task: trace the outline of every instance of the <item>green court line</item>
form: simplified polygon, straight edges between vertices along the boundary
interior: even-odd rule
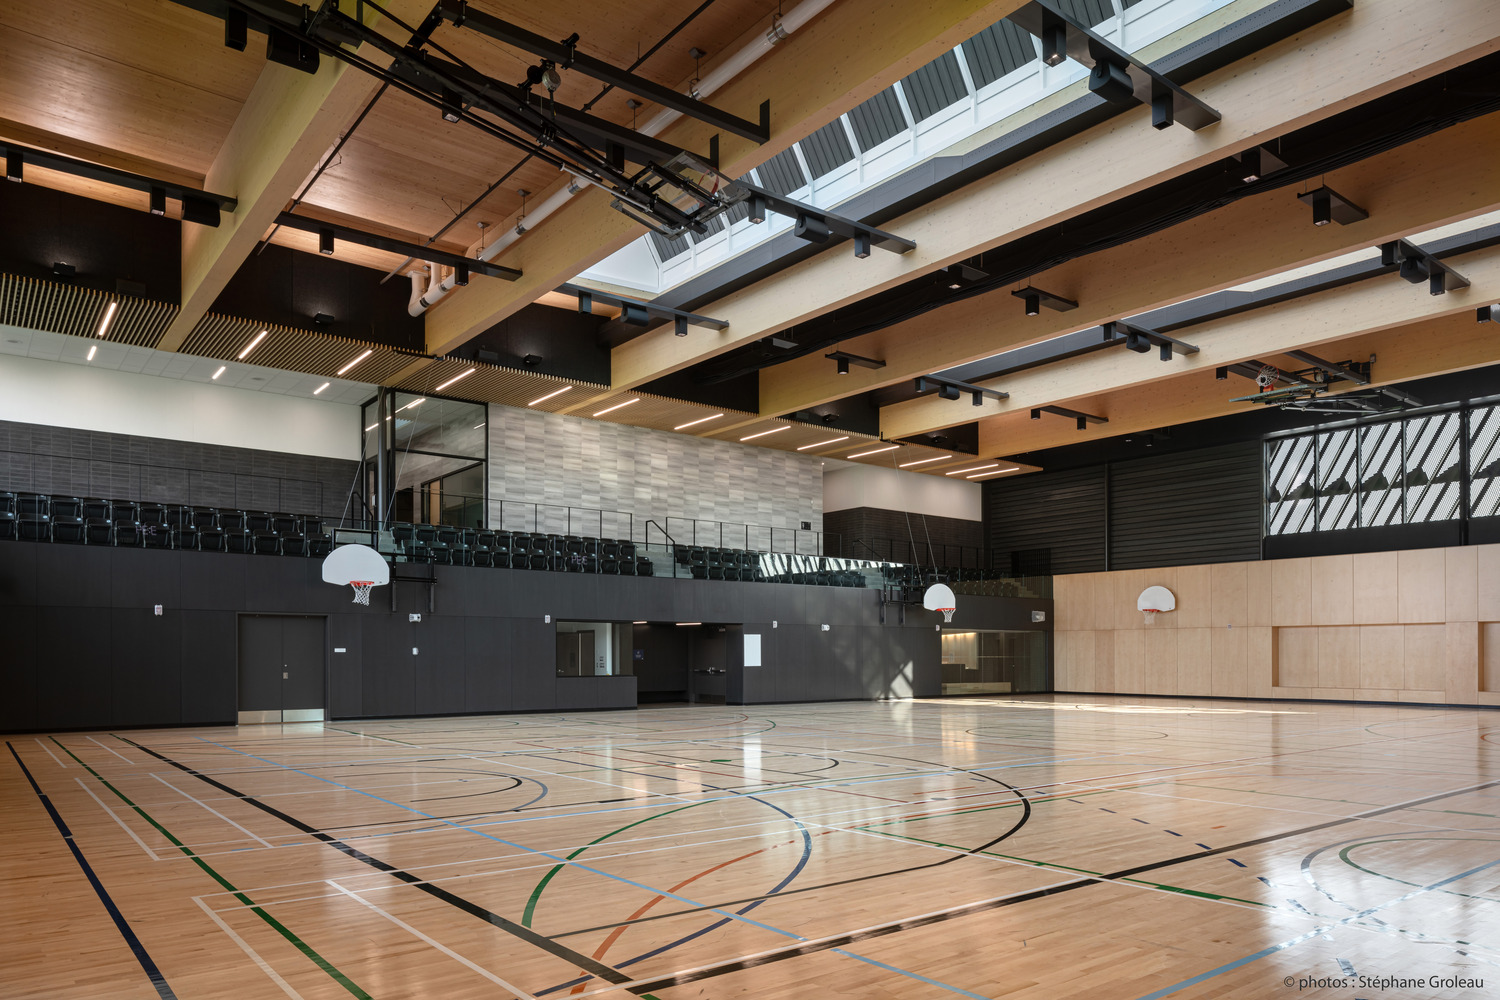
[[[293,932],[233,885],[163,826],[53,736],[52,741],[124,803],[138,814],[208,875],[264,921],[338,983],[359,1000],[374,999],[315,951]]]
[[[970,851],[954,845],[891,833],[884,835],[915,842],[1008,860],[1017,861],[1045,868],[1077,873],[1104,879],[1104,873],[1051,862],[1025,858],[988,851]],[[1189,895],[1216,901],[1231,901],[1259,907],[1275,909],[1272,905],[1257,901],[1131,878],[1123,878],[1116,881],[1135,883],[1175,893]]]

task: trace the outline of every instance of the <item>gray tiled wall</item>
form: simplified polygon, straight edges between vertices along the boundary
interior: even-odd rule
[[[634,515],[633,537],[643,541],[648,517],[667,524],[676,539],[687,542],[696,520],[701,543],[718,544],[711,521],[777,527],[777,549],[788,549],[790,538],[780,529],[794,529],[807,520],[815,532],[822,529],[822,467],[818,459],[786,452],[492,404],[488,415],[490,525],[518,530],[532,529],[532,503],[554,505],[540,509],[536,531],[567,532],[567,507],[626,512]],[[574,514],[572,533],[623,538],[630,529],[625,518],[579,513]],[[744,533],[726,528],[722,545],[741,546]],[[749,548],[769,548],[763,532],[751,536]],[[812,551],[817,541],[810,535],[799,541],[799,550]]]
[[[336,520],[341,514],[358,463],[344,460],[6,421],[0,421],[0,489],[78,496],[317,514]]]

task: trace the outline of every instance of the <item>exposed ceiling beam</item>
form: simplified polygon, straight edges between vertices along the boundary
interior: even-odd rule
[[[1116,394],[1144,389],[1154,392],[1164,415],[1171,409],[1174,380],[1188,373],[1203,372],[1212,382],[1216,368],[1255,358],[1273,365],[1287,351],[1307,349],[1336,362],[1346,357],[1333,344],[1395,328],[1407,328],[1426,323],[1448,330],[1447,317],[1457,317],[1483,332],[1488,326],[1474,321],[1474,303],[1500,295],[1500,248],[1490,248],[1453,258],[1471,273],[1474,287],[1435,298],[1392,276],[1385,275],[1202,324],[1191,329],[1200,352],[1164,366],[1142,359],[1136,364],[1121,364],[1118,354],[1102,352],[1055,365],[1014,373],[1003,381],[1011,397],[999,404],[987,400],[979,428],[981,457],[1037,450],[1052,428],[1029,421],[1030,408],[1060,404],[1110,418],[1108,426],[1090,426],[1088,437],[1114,436],[1134,428],[1121,422],[1111,403]],[[893,439],[914,436],[933,429],[936,401],[918,399],[892,405],[882,411],[882,435]],[[1374,385],[1446,371],[1438,362],[1427,372],[1414,362],[1397,372],[1387,365],[1396,359],[1381,352],[1370,377]],[[1412,348],[1439,356],[1443,346],[1436,335],[1415,338]],[[948,413],[972,420],[971,407],[946,403]],[[1218,388],[1225,400],[1243,393],[1221,381]],[[1163,416],[1150,426],[1183,422]],[[1078,441],[1082,435],[1075,433],[1064,442]],[[1486,356],[1473,364],[1489,363]]]
[[[843,343],[845,349],[886,360],[886,368],[834,378],[821,358],[800,358],[761,374],[761,400],[764,413],[792,412],[911,377],[986,358],[1006,350],[1151,310],[1365,248],[1375,258],[1377,245],[1395,237],[1500,209],[1500,132],[1488,117],[1450,128],[1339,170],[1339,183],[1380,207],[1367,221],[1348,226],[1314,226],[1290,187],[1247,198],[1142,239],[1065,263],[1039,276],[1046,285],[1079,300],[1079,309],[1030,316],[1003,290],[962,300],[906,322]],[[1173,334],[1200,347],[1196,329]],[[1184,364],[1187,355],[1178,355],[1160,368]],[[912,432],[903,429],[886,432],[898,438]]]
[[[157,347],[171,351],[178,349],[334,142],[342,129],[374,91],[379,81],[338,61],[326,59],[314,75],[268,61],[207,174],[204,187],[235,196],[239,202],[233,215],[225,214],[219,228],[183,227],[182,308]],[[397,17],[419,19],[432,4],[419,0],[393,0],[386,6]],[[369,21],[379,18],[370,7],[363,8]]]
[[[898,258],[885,254],[849,268],[845,252],[837,248],[700,308],[731,321],[727,333],[682,341],[653,332],[614,349],[615,388],[639,385],[810,319],[1146,189],[1495,51],[1500,33],[1500,5],[1480,12],[1461,0],[1367,0],[1346,15],[1337,16],[1192,83],[1196,94],[1227,114],[1223,122],[1198,134],[1179,128],[1156,133],[1148,126],[1149,108],[1131,111],[882,225],[918,243],[916,251]],[[767,399],[763,411],[788,412],[801,406]]]
[[[762,146],[732,134],[720,135],[720,169],[729,176],[740,175],[1017,9],[1025,0],[949,0],[931,5],[904,0],[863,0],[837,4],[779,43],[775,51],[707,98],[716,107],[751,114],[767,99],[772,107],[771,139]],[[428,353],[446,354],[640,236],[641,226],[609,208],[609,196],[593,188],[574,197],[547,222],[506,251],[501,261],[526,273],[524,279],[504,288],[475,285],[455,293],[427,315]],[[684,118],[663,130],[661,138],[685,149],[706,149],[715,130],[702,122]],[[724,50],[731,54],[765,33],[759,27]],[[561,178],[553,190],[562,190],[568,178]],[[539,192],[538,203],[552,194]],[[661,333],[674,340],[670,327]]]
[[[1244,390],[1215,379],[1212,370],[1201,368],[1165,379],[1123,387],[1104,394],[1074,400],[1080,407],[1096,406],[1109,413],[1110,423],[1081,434],[1065,422],[1031,422],[1024,413],[1012,413],[981,424],[980,455],[1024,455],[1100,437],[1116,438],[1249,411],[1252,404],[1230,400]],[[1372,388],[1500,363],[1500,339],[1486,334],[1471,314],[1455,313],[1446,316],[1326,343],[1322,350],[1336,358],[1377,356]],[[1366,392],[1370,388],[1344,382],[1326,398],[1347,392]]]

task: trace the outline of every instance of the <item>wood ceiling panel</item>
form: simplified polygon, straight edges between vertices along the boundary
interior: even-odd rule
[[[253,43],[244,54],[223,47],[222,22],[163,0],[136,0],[123,4],[109,0],[74,0],[68,3],[13,3],[0,5],[0,103],[7,117],[23,124],[202,174],[206,172],[265,62]]]

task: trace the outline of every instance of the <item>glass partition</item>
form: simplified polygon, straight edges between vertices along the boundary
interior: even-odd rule
[[[985,630],[981,631],[945,629],[941,636],[942,660],[942,695],[1035,693],[1048,690],[1045,665],[1046,655],[1045,633],[1040,631]]]
[[[609,676],[628,676],[633,674],[632,647],[632,626],[627,623],[558,621],[556,625],[556,676],[562,677]]]
[[[394,487],[383,512],[375,512],[377,453],[379,446],[377,402],[372,400],[363,407],[364,505],[368,520],[478,528],[485,527],[487,416],[485,404],[413,394],[397,391],[389,396],[391,448],[387,458]]]

